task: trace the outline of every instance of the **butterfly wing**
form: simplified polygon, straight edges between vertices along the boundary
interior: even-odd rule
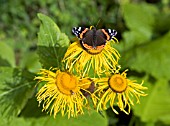
[[[84,35],[82,39],[82,44],[84,48],[89,49],[93,49],[94,43],[94,31],[93,30],[89,30],[89,28],[85,34],[84,32]]]
[[[100,50],[103,49],[106,43],[107,36],[102,32],[102,29],[100,29],[96,31],[96,38],[95,43],[96,49]]]
[[[87,49],[103,49],[107,41],[111,40],[112,38],[112,37],[116,36],[117,32],[116,30],[110,29],[100,29],[96,31],[97,30],[93,29],[92,30],[87,28],[81,27],[74,27],[72,30],[72,31],[80,40],[83,47]]]
[[[84,34],[88,29],[89,28],[79,27],[74,27],[73,29],[72,27],[72,32],[80,39],[82,39]]]
[[[112,39],[112,37],[116,36],[117,32],[116,30],[112,29],[102,29],[102,31],[107,37],[106,41],[107,40],[108,41]]]

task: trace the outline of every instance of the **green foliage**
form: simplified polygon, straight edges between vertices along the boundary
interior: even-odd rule
[[[158,13],[158,9],[155,6],[144,3],[139,5],[140,4],[134,4],[128,3],[130,4],[125,4],[123,7],[123,11],[124,17],[126,21],[126,25],[129,29],[133,30],[137,30],[139,31],[149,33],[146,31],[151,31],[152,29],[152,25],[153,25],[155,21],[154,18],[156,17],[152,16],[156,13]]]
[[[140,116],[142,121],[147,122],[155,122],[159,120],[160,121],[164,122],[166,124],[170,124],[170,98],[169,100],[170,94],[169,90],[170,88],[168,82],[166,79],[160,79],[160,80],[153,85],[154,84],[150,84],[146,82],[145,82],[148,86],[148,92],[147,90],[148,96],[144,98],[142,98],[141,103],[142,104],[134,106],[134,109],[135,115]]]
[[[58,115],[55,119],[51,116],[52,117],[48,116],[44,116],[39,118],[24,118],[22,117],[13,119],[12,121],[6,122],[5,118],[4,120],[0,122],[0,125],[4,125],[13,126],[15,124],[17,126],[47,126],[47,125],[54,126],[58,125],[61,126],[88,126],[86,125],[91,126],[97,125],[100,126],[106,126],[107,124],[107,118],[104,118],[98,114],[94,111],[91,111],[89,116],[89,113],[86,113],[86,114],[79,117],[80,118],[74,118],[68,119],[65,117],[60,116],[62,115]],[[93,121],[96,120],[95,122]]]
[[[1,63],[0,61],[0,66],[9,66],[14,67],[15,65],[15,61],[14,52],[11,47],[6,44],[7,43],[1,42],[0,45],[0,59]]]
[[[153,41],[151,41],[143,45],[130,49],[130,51],[126,52],[125,57],[124,57],[127,62],[126,65],[132,69],[140,72],[144,72],[144,71],[150,74],[156,78],[159,79],[163,78],[170,79],[169,72],[170,74],[170,65],[169,67],[170,61],[169,57],[170,55],[170,51],[169,46],[166,46],[169,44],[170,36],[170,32],[160,38],[157,39]]]
[[[169,59],[170,51],[169,43],[170,37],[170,10],[168,7],[168,2],[164,0],[154,4],[149,4],[145,2],[130,2],[130,0],[123,1],[97,0],[93,1],[85,0],[80,1],[78,0],[70,0],[64,1],[60,0],[38,1],[31,0],[27,1],[18,0],[10,1],[0,0],[0,10],[1,14],[0,19],[0,121],[0,126],[8,125],[11,126],[15,125],[16,126],[32,126],[59,125],[63,126],[68,125],[97,125],[101,126],[112,125],[120,125],[126,120],[131,120],[130,122],[122,125],[161,125],[170,125],[170,99],[169,87],[170,73],[170,57]],[[133,77],[138,78],[140,83],[144,76],[144,86],[148,86],[148,96],[141,98],[141,103],[133,107],[132,117],[123,115],[123,122],[120,115],[110,114],[107,113],[104,118],[99,114],[91,110],[90,111],[90,115],[87,113],[77,118],[68,119],[59,115],[55,119],[44,112],[41,112],[42,108],[38,107],[34,92],[37,90],[35,86],[37,82],[33,80],[36,72],[42,67],[47,69],[51,67],[61,67],[61,61],[68,46],[72,37],[71,32],[72,27],[79,26],[97,25],[97,28],[112,28],[118,31],[118,38],[121,42],[114,48],[119,49],[121,56],[120,64],[124,69],[129,68],[131,72],[129,72],[128,77],[133,74]],[[41,29],[38,31],[39,24]],[[38,41],[37,38],[37,31],[38,33]]]
[[[0,67],[0,105],[1,106],[0,113],[1,116],[10,117],[19,115],[21,111],[27,102],[30,97],[32,97],[33,93],[34,90],[33,90],[35,83],[33,80],[34,76],[33,74],[29,73],[29,72],[14,68],[6,67]]]
[[[38,58],[38,54],[34,52],[30,51],[32,52],[27,52],[25,53],[23,58],[20,62],[20,67],[26,69],[31,72],[35,72],[33,73],[39,72],[39,71],[41,67],[41,65]]]
[[[161,25],[165,25],[166,21],[158,18],[159,17],[167,17],[167,14],[162,15],[162,12],[158,12],[158,7],[144,3],[139,5],[140,4],[129,4],[129,3],[122,6],[123,8],[125,23],[129,29],[123,33],[123,39],[120,44],[121,47],[120,50],[122,53],[122,57],[121,63],[124,68],[131,68],[129,69],[138,72],[131,74],[140,77],[140,73],[144,74],[147,77],[152,77],[152,79],[145,79],[144,85],[148,87],[148,96],[141,98],[141,104],[134,106],[134,115],[138,116],[144,122],[148,125],[153,125],[159,121],[165,124],[170,124],[169,120],[170,116],[170,101],[169,99],[170,95],[169,91],[170,87],[168,83],[170,71],[170,67],[169,66],[170,62],[169,58],[170,52],[169,44],[170,36],[169,30],[166,28],[162,29]],[[169,27],[168,22],[166,27]],[[156,19],[159,19],[159,24],[158,22]]]
[[[153,34],[154,25],[152,25],[156,22],[155,17],[154,15],[158,13],[158,9],[155,6],[147,4],[139,4],[141,5],[133,4],[125,4],[123,7],[123,12],[126,25],[130,30],[123,33],[123,37],[125,41],[126,47],[127,48],[129,48],[135,45],[138,45],[144,43],[149,40],[150,40]]]
[[[67,48],[69,44],[69,40],[67,36],[63,33],[61,33],[57,25],[48,17],[42,14],[38,14],[38,16],[42,22],[41,26],[40,27],[40,32],[38,34],[38,53],[41,64],[42,62],[43,67],[47,68],[54,67],[59,67],[61,63],[62,58],[64,57],[64,53],[65,53]]]

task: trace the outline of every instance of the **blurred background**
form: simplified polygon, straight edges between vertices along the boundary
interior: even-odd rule
[[[67,35],[70,39],[72,41],[75,36],[72,34],[71,29],[77,26],[83,26],[88,27],[92,25],[96,26],[97,29],[104,28],[110,28],[118,31],[117,38],[119,40],[119,44],[115,45],[115,48],[119,50],[121,57],[120,63],[123,69],[129,69],[128,76],[141,82],[141,80],[145,80],[144,86],[149,88],[147,97],[141,99],[141,104],[133,106],[130,116],[123,113],[116,115],[109,109],[107,111],[105,116],[108,117],[103,119],[105,123],[97,125],[114,126],[144,126],[142,125],[151,126],[170,126],[170,99],[169,101],[170,93],[170,0],[92,0],[94,1],[86,0],[49,0],[45,1],[37,0],[30,0],[26,1],[22,0],[0,0],[0,67],[4,67],[21,68],[35,74],[41,67],[36,51],[38,46],[36,46],[38,39],[37,34],[39,30],[40,23],[41,23],[37,16],[38,13],[42,13],[53,19],[59,27],[61,31]],[[22,111],[15,117],[15,121],[8,122],[5,118],[0,124],[1,125],[8,125],[15,126],[26,125],[30,126],[49,125],[57,125],[57,121],[52,118],[40,118],[41,110],[36,102],[34,95],[28,103],[22,107]],[[96,125],[93,118],[87,118],[92,121],[90,125]],[[26,122],[24,118],[30,118],[32,122]],[[35,108],[26,109],[34,103]],[[81,123],[84,125],[82,120],[79,122],[72,125],[77,125]],[[59,122],[60,126],[66,124]],[[38,112],[32,113],[33,109],[36,112],[38,108]],[[2,119],[2,114],[1,112],[0,119]],[[0,100],[1,98],[1,91],[0,93]],[[61,118],[60,120],[66,121]]]

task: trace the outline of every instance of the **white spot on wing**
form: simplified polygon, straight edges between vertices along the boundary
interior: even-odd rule
[[[109,34],[111,34],[111,29],[108,29]]]
[[[81,31],[81,27],[79,27],[78,29],[79,33]]]

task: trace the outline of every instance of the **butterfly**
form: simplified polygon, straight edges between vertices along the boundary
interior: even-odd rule
[[[84,48],[88,50],[93,49],[100,50],[104,48],[107,42],[107,41],[111,40],[115,35],[116,37],[117,32],[116,30],[110,29],[100,29],[96,30],[96,28],[92,26],[90,28],[78,27],[74,27],[72,30],[73,33],[79,38],[81,43]]]

